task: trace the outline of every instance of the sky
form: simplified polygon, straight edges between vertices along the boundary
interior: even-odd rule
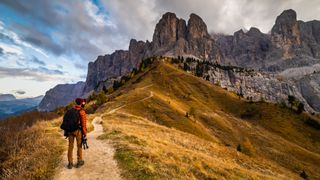
[[[277,16],[285,9],[294,9],[297,13],[297,18],[304,21],[315,20],[320,20],[320,0],[200,0],[80,0],[0,0],[0,93],[14,94],[18,98],[32,97],[45,94],[46,91],[58,84],[65,83],[74,83],[80,81],[85,81],[88,63],[95,60],[98,55],[109,54],[118,49],[128,49],[128,45],[131,38],[139,40],[152,40],[152,35],[156,24],[165,12],[174,12],[180,18],[187,20],[191,13],[195,13],[202,17],[206,23],[210,33],[218,33],[231,34],[240,29],[248,29],[253,26],[258,28],[263,32],[268,33],[273,25]]]

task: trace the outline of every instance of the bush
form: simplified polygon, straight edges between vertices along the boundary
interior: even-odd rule
[[[320,122],[310,117],[309,117],[305,120],[305,124],[306,124],[311,127],[315,129],[320,130]]]
[[[97,97],[96,101],[97,99],[96,103],[97,105],[101,105],[105,103],[105,101],[106,103],[108,99],[107,98],[104,92],[102,90],[97,96]]]
[[[256,151],[254,147],[251,143],[249,139],[247,138],[245,138],[243,142],[237,146],[237,150],[242,153],[252,157],[253,156],[255,156]]]
[[[191,116],[195,116],[196,112],[196,111],[194,107],[190,107],[189,112],[188,110],[188,115]]]
[[[249,119],[255,117],[256,114],[257,116],[258,112],[254,109],[256,108],[254,108],[250,106],[249,107],[248,106],[244,112],[240,114],[240,117],[243,119]]]
[[[290,95],[288,95],[288,102],[290,105],[291,109],[293,109],[296,113],[300,114],[305,110],[304,108],[304,104],[298,101],[294,96]]]

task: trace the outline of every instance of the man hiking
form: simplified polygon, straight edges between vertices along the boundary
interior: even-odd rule
[[[68,162],[69,162],[67,167],[71,170],[74,165],[73,164],[73,153],[74,141],[76,138],[77,148],[77,163],[75,167],[79,168],[80,166],[84,165],[84,161],[82,155],[82,142],[87,140],[86,139],[86,134],[87,130],[86,125],[86,114],[83,108],[84,108],[85,104],[85,100],[80,98],[75,99],[76,104],[73,108],[68,110],[65,114],[63,118],[63,122],[61,126],[61,128],[65,130],[65,136],[69,139],[68,156]]]

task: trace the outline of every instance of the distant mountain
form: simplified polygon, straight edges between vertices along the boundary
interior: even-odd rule
[[[10,94],[0,94],[0,101],[9,101],[17,99],[16,98],[14,95]]]
[[[83,94],[83,89],[85,85],[85,83],[83,82],[79,82],[75,84],[60,84],[56,86],[48,91],[46,93],[39,105],[38,108],[39,111],[51,111],[60,106],[63,106],[74,100],[74,99],[82,96]]]
[[[209,78],[211,82],[222,85],[230,91],[242,94],[245,97],[254,100],[264,100],[270,102],[281,103],[283,102],[288,103],[288,97],[293,96],[304,105],[305,109],[310,112],[320,112],[320,21],[315,20],[307,22],[297,20],[297,16],[294,10],[289,9],[282,12],[277,18],[270,34],[264,34],[257,28],[252,27],[248,32],[240,30],[231,35],[209,34],[205,23],[197,14],[191,14],[187,22],[170,12],[164,14],[157,24],[153,36],[152,42],[147,41],[145,42],[132,39],[128,50],[118,50],[111,54],[100,56],[95,61],[88,64],[88,72],[84,87],[78,88],[77,95],[85,96],[94,91],[99,91],[106,87],[112,86],[113,82],[137,67],[141,60],[150,57],[158,56],[177,57],[191,57],[202,62],[214,63],[224,66],[232,66],[245,69],[245,71],[253,70],[256,72],[249,75],[244,73],[235,73],[232,69],[216,72],[210,68],[204,69],[201,74],[203,78]],[[46,93],[46,96],[57,97],[56,94],[60,97],[68,97],[73,96],[74,88],[61,88],[60,85]],[[68,103],[66,99],[54,98],[47,101],[43,104],[50,104],[50,107],[41,104],[38,109],[45,110],[52,110],[57,107]],[[196,64],[194,64],[194,70],[196,70]],[[82,89],[83,93],[79,93]]]
[[[17,115],[27,111],[36,110],[37,107],[43,98],[45,96],[37,96],[39,97],[20,99],[16,99],[4,101],[0,101],[0,119],[2,119],[6,118],[10,116]]]

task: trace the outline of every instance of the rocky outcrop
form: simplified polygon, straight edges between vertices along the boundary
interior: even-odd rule
[[[217,43],[219,47],[223,52],[224,60],[223,64],[229,64],[244,67],[259,69],[264,67],[266,63],[266,59],[268,59],[271,54],[269,53],[274,50],[271,41],[270,36],[265,34],[261,33],[259,29],[253,27],[246,33],[242,30],[238,30],[240,31],[235,32],[233,36],[221,36],[217,37]]]
[[[304,104],[304,109],[310,112],[316,112],[320,110],[318,101],[320,97],[319,77],[319,74],[306,78],[309,80],[298,81],[286,80],[278,74],[273,74],[255,71],[253,69],[249,69],[233,66],[222,66],[218,64],[209,64],[196,61],[192,61],[184,61],[184,63],[188,65],[190,71],[195,75],[198,68],[207,70],[202,73],[201,77],[228,90],[236,93],[240,96],[252,101],[265,101],[275,103],[285,103],[289,106],[288,96],[294,96],[296,100]]]
[[[213,38],[208,33],[206,24],[203,21],[199,16],[195,14],[191,14],[189,20],[188,19],[187,34],[187,39],[188,45],[186,49],[186,54],[188,55],[192,55],[204,60],[211,61],[221,62],[221,56],[219,48],[216,45]]]
[[[299,87],[299,89],[302,95],[306,101],[307,102],[306,104],[310,105],[315,111],[320,112],[320,73],[313,73],[313,74],[306,76],[304,76],[301,80],[297,82],[297,87]]]
[[[124,75],[131,71],[135,67],[137,66],[142,59],[153,56],[194,56],[200,58],[209,60],[214,59],[219,61],[220,53],[212,38],[207,31],[207,26],[200,17],[194,14],[191,14],[187,25],[185,20],[181,19],[178,19],[174,13],[165,13],[156,26],[154,33],[152,42],[137,41],[133,39],[130,41],[129,50],[127,51],[117,51],[111,54],[112,55],[99,56],[95,62],[90,62],[89,65],[85,88],[84,92],[87,93],[93,90],[101,90],[103,86],[107,87],[111,85],[113,80],[120,76]]]
[[[306,54],[312,57],[319,59],[320,57],[320,21],[313,20],[315,21],[305,22],[299,21],[299,25],[301,34],[300,33],[302,44],[303,50],[302,54]]]
[[[119,50],[109,55],[100,56],[93,62],[89,62],[87,78],[83,89],[82,96],[94,91],[98,91],[105,87],[112,85],[113,81],[121,76],[126,74],[138,65],[142,59],[154,56],[178,56],[191,57],[212,63],[218,63],[222,65],[231,65],[240,67],[253,69],[263,75],[258,74],[247,76],[241,73],[218,71],[211,70],[206,73],[212,82],[220,81],[222,86],[228,89],[236,92],[241,91],[244,96],[250,97],[256,100],[261,98],[273,102],[282,102],[289,95],[295,95],[310,110],[320,111],[319,106],[320,102],[311,98],[319,95],[320,93],[318,86],[320,82],[314,79],[315,75],[305,74],[297,78],[296,74],[302,74],[295,71],[302,71],[301,67],[310,67],[320,63],[320,21],[315,21],[305,22],[297,20],[296,12],[292,10],[286,10],[278,16],[270,34],[264,34],[257,28],[252,27],[248,32],[240,30],[231,35],[209,35],[205,22],[197,14],[191,14],[188,21],[179,18],[173,13],[165,13],[156,25],[153,36],[152,42],[145,42],[131,39],[128,50]],[[61,92],[63,97],[72,93],[72,88],[65,88],[56,87],[60,90],[50,90],[46,96],[50,97],[54,97],[55,92]],[[44,104],[55,104],[54,106],[66,104],[68,102],[48,98]],[[280,80],[274,77],[281,77],[285,74],[284,80]],[[290,73],[289,69],[294,69],[293,77]],[[50,109],[49,105],[42,105],[42,107]]]
[[[169,13],[164,14],[160,20],[157,24],[153,35],[153,42],[152,40],[153,46],[153,50],[157,53],[162,53],[165,51],[170,51],[174,46],[179,39],[185,39],[186,33],[186,24],[184,20],[182,19],[179,20],[174,13],[167,12]]]
[[[283,58],[288,59],[289,59],[295,56],[295,54],[294,50],[301,45],[300,32],[300,28],[296,18],[296,12],[290,9],[291,10],[287,10],[282,13],[277,17],[276,22],[271,31],[272,41],[273,45],[283,50]]]
[[[84,92],[87,93],[98,88],[99,83],[102,82],[109,80],[107,79],[115,78],[129,72],[130,68],[132,68],[132,65],[128,59],[129,59],[129,53],[128,51],[118,50],[111,54],[112,55],[98,56],[98,57],[95,62],[90,62],[88,65],[88,71],[86,80],[85,85]]]
[[[39,105],[38,108],[39,111],[51,111],[55,109],[60,106],[64,106],[69,103],[75,100],[75,98],[81,97],[83,95],[83,91],[85,83],[83,82],[79,82],[75,84],[60,84],[56,86],[48,91],[46,93]]]

